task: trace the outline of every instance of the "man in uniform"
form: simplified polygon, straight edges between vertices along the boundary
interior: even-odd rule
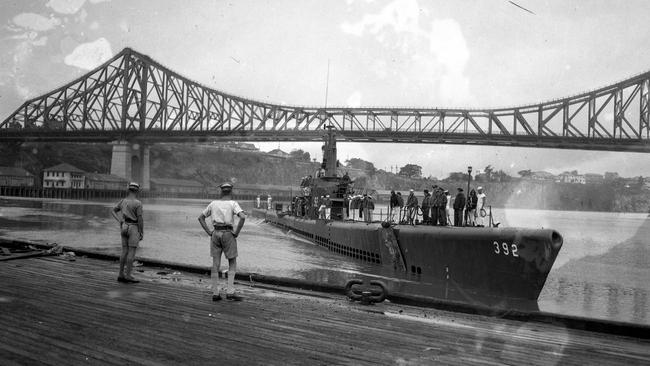
[[[463,212],[466,204],[466,200],[463,191],[463,189],[459,187],[457,190],[458,192],[454,200],[453,206],[454,212],[454,226],[458,227],[463,226]]]
[[[430,194],[428,189],[424,189],[423,194],[424,192],[424,197],[422,201],[421,208],[423,216],[423,224],[427,225],[431,224],[430,212],[432,207],[432,198]]]
[[[229,264],[228,275],[228,285],[226,293],[226,299],[236,301],[242,301],[241,297],[235,294],[234,280],[236,272],[237,245],[236,239],[240,232],[246,219],[246,215],[237,202],[232,199],[232,191],[233,185],[229,183],[225,183],[220,186],[221,190],[221,198],[217,200],[212,201],[201,214],[198,219],[202,227],[210,237],[210,252],[213,259],[213,264],[211,272],[213,297],[212,301],[218,301],[222,299],[219,286],[219,270],[222,252],[228,260]],[[234,216],[238,216],[239,220],[235,229],[233,229],[234,220]],[[209,218],[212,229],[206,224],[206,218]]]
[[[128,193],[127,197],[118,202],[111,212],[112,216],[119,222],[122,245],[122,250],[120,258],[120,266],[117,281],[127,283],[135,283],[140,282],[132,277],[132,269],[136,251],[140,241],[143,240],[143,207],[141,202],[136,198],[140,188],[137,183],[131,182],[128,186]]]
[[[411,189],[408,197],[407,198],[407,202],[406,204],[408,212],[408,224],[413,225],[415,225],[416,215],[417,217],[417,211],[418,201],[413,189]]]

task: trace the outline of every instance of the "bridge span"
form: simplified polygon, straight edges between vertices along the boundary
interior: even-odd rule
[[[367,142],[443,143],[650,152],[650,71],[612,85],[570,97],[524,106],[491,109],[306,107],[278,105],[242,98],[205,87],[170,70],[147,56],[126,48],[98,68],[57,89],[27,101],[0,123],[0,140],[63,141],[94,141],[137,140],[145,142],[195,141],[213,138],[254,141],[308,141],[321,140],[323,125],[333,125],[340,140]]]
[[[132,176],[131,158],[142,162],[145,171],[148,164],[148,143],[199,141],[211,139],[254,141],[322,141],[324,126],[332,125],[340,141],[363,142],[441,143],[640,152],[650,152],[650,71],[605,87],[573,96],[536,104],[505,108],[480,109],[410,108],[362,108],[286,106],[251,100],[205,87],[172,71],[145,55],[126,48],[102,65],[64,86],[27,101],[0,123],[0,141],[44,141],[115,142],[112,172],[125,177]],[[138,180],[149,180],[139,172]]]

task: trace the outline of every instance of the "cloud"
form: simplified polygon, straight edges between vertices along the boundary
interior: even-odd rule
[[[51,8],[55,11],[62,14],[73,14],[77,12],[84,4],[86,0],[51,0],[45,5]]]
[[[15,16],[12,20],[14,24],[24,28],[29,29],[36,31],[48,31],[61,24],[60,20],[54,17],[48,18],[38,14],[32,13],[22,13]]]
[[[394,0],[376,13],[364,15],[359,22],[343,22],[340,27],[343,32],[358,37],[371,37],[370,41],[379,43],[383,53],[393,55],[392,65],[371,60],[369,70],[381,79],[390,76],[401,80],[402,86],[409,90],[418,90],[434,103],[457,106],[471,101],[470,82],[464,71],[470,57],[470,51],[459,23],[453,19],[439,19],[430,17],[428,12],[422,10],[417,0],[400,1]]]
[[[108,2],[112,0],[88,0],[91,2],[89,3],[96,4],[104,2]]]
[[[359,91],[355,91],[347,98],[346,105],[349,107],[356,108],[361,106],[362,95]]]
[[[344,32],[358,36],[362,35],[366,32],[377,35],[382,38],[381,32],[386,28],[391,28],[396,32],[407,32],[418,33],[419,7],[416,0],[400,1],[396,0],[389,4],[376,14],[367,14],[357,23],[342,23],[341,28]]]
[[[90,70],[102,64],[113,56],[112,50],[110,44],[106,39],[102,37],[92,42],[80,44],[68,55],[64,59],[65,64],[83,69]]]

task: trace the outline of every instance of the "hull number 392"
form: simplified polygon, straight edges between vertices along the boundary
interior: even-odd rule
[[[494,248],[494,252],[495,254],[499,254],[506,255],[506,256],[511,255],[514,257],[519,257],[517,244],[513,243],[509,245],[509,244],[505,242],[501,243],[501,244],[494,240],[493,244]]]

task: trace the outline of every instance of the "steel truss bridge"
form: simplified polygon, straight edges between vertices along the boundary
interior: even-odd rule
[[[242,98],[205,87],[170,70],[147,56],[126,48],[103,65],[70,83],[39,97],[27,101],[0,124],[0,141],[94,141],[135,140],[146,142],[201,141],[215,138],[252,141],[321,141],[324,127],[330,125],[335,128],[339,140],[369,142],[441,143],[650,152],[650,71],[606,87],[562,99],[517,107],[490,109],[396,108],[323,108],[279,105]]]

